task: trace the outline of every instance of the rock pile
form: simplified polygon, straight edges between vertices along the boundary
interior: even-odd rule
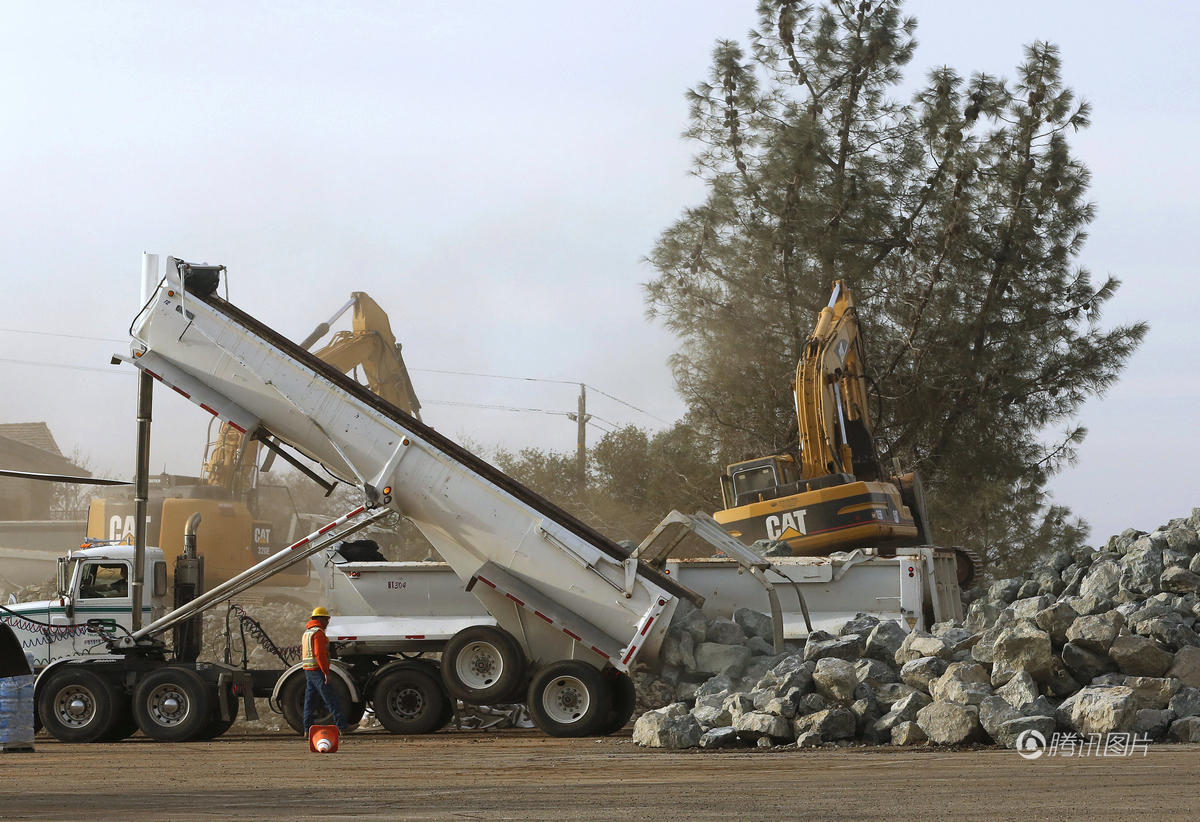
[[[663,643],[661,672],[634,675],[644,712],[635,725],[634,742],[651,747],[702,747],[846,744],[997,744],[1012,747],[1022,731],[1092,733],[1127,731],[1155,740],[1200,741],[1200,508],[1190,518],[1174,520],[1150,534],[1128,529],[1098,551],[1088,548],[1047,556],[1021,578],[1003,579],[963,595],[969,606],[964,623],[941,622],[926,633],[861,614],[833,634],[816,630],[804,644],[789,643],[784,654],[775,654],[770,619],[753,611],[739,610],[732,620],[711,618],[682,602]]]

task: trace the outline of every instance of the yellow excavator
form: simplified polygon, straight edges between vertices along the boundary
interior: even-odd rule
[[[730,534],[749,545],[761,539],[784,542],[797,556],[819,556],[857,547],[887,548],[932,543],[920,479],[913,473],[896,476],[884,475],[874,443],[866,387],[865,356],[853,299],[844,281],[835,281],[829,303],[820,311],[814,331],[806,343],[797,367],[794,389],[799,436],[799,454],[778,454],[731,464],[720,479],[724,509],[713,516]]]
[[[285,486],[259,482],[259,474],[267,469],[277,452],[273,450],[259,463],[260,441],[246,440],[239,431],[224,423],[206,446],[201,477],[170,475],[151,477],[147,541],[163,549],[169,563],[183,551],[184,526],[194,512],[202,515],[205,545],[205,578],[209,585],[218,584],[245,570],[287,543],[295,510]],[[353,292],[349,300],[328,320],[318,325],[300,345],[310,349],[348,309],[353,308],[352,329],[338,332],[314,354],[347,374],[360,368],[368,388],[419,419],[420,406],[386,312],[365,292]],[[119,540],[131,538],[134,526],[132,496],[95,498],[90,502],[86,535],[91,540]],[[276,587],[302,587],[309,582],[306,563],[271,580]]]

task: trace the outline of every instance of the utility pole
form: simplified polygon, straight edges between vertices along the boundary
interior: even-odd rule
[[[586,423],[592,418],[586,412],[586,385],[580,382],[580,392],[578,402],[577,413],[567,415],[569,419],[577,422],[577,464],[576,468],[578,485],[580,489],[584,489],[586,482]]]

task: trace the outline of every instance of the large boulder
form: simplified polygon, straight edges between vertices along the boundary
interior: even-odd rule
[[[702,611],[693,607],[681,614],[678,608],[671,624],[673,628],[685,630],[692,635],[693,647],[708,640],[707,631],[709,621]]]
[[[855,661],[863,656],[863,642],[861,636],[856,634],[847,635],[843,637],[833,637],[823,632],[813,632],[806,642],[803,656],[806,661],[814,661],[826,658],[835,658],[848,661]]]
[[[757,611],[746,608],[739,608],[734,611],[733,618],[735,623],[741,626],[746,635],[750,637],[759,637],[769,642],[774,642],[774,626],[770,617]]]
[[[875,722],[875,732],[881,737],[890,733],[897,724],[908,721],[915,721],[918,712],[932,702],[931,698],[920,692],[916,692],[893,703],[891,710]]]
[[[725,726],[712,728],[705,731],[699,740],[699,746],[704,749],[715,749],[739,746],[741,741],[736,730],[732,727]]]
[[[1169,730],[1169,736],[1173,741],[1189,743],[1195,743],[1200,742],[1200,717],[1193,716],[1179,719],[1172,723]]]
[[[1029,715],[1010,719],[999,724],[994,738],[998,743],[1010,748],[1015,748],[1024,733],[1035,733],[1048,740],[1051,738],[1057,726],[1056,720],[1050,715]]]
[[[1039,611],[1034,617],[1035,624],[1050,635],[1053,644],[1060,646],[1067,641],[1067,632],[1079,615],[1071,605],[1065,601],[1055,603]]]
[[[864,658],[854,663],[855,676],[858,682],[866,685],[873,690],[883,684],[900,681],[896,670],[888,664],[875,659]]]
[[[1168,709],[1140,709],[1135,712],[1135,717],[1130,729],[1135,734],[1156,741],[1163,739],[1167,735],[1169,727],[1176,718],[1175,714]]]
[[[1165,591],[1182,595],[1187,594],[1200,594],[1200,575],[1180,567],[1170,567],[1162,572],[1160,579],[1161,588]]]
[[[854,700],[856,687],[858,682],[854,665],[842,659],[828,657],[818,660],[812,678],[815,689],[833,703],[848,703]],[[831,739],[823,734],[824,739]]]
[[[1200,688],[1200,647],[1188,646],[1179,649],[1174,656],[1172,664],[1165,675],[1179,680],[1185,685],[1196,688]]]
[[[962,705],[977,705],[985,698],[992,696],[989,672],[978,662],[953,662],[941,677],[930,682],[929,692],[934,701],[953,702]]]
[[[796,738],[807,732],[815,732],[825,741],[854,738],[856,732],[858,720],[854,712],[847,708],[839,706],[809,714],[796,719],[793,727]]]
[[[1120,612],[1114,610],[1103,614],[1088,616],[1079,616],[1068,630],[1066,636],[1070,642],[1099,654],[1107,654],[1109,647],[1120,633],[1125,621]]]
[[[891,741],[894,746],[908,746],[922,743],[929,739],[916,721],[905,721],[899,723],[891,729]]]
[[[1160,589],[1160,579],[1164,569],[1162,549],[1158,547],[1147,536],[1139,539],[1121,561],[1122,570],[1119,583],[1121,589],[1137,598],[1143,598],[1157,593]]]
[[[701,673],[717,675],[724,675],[732,678],[740,676],[750,659],[751,651],[742,644],[735,645],[713,642],[704,642],[695,648],[694,653],[696,670]]]
[[[1039,692],[1037,686],[1032,676],[1027,672],[1022,671],[1010,679],[1008,683],[995,690],[995,695],[1002,698],[1016,709],[1022,709],[1039,698]]]
[[[963,627],[971,632],[980,632],[994,624],[1004,610],[1004,606],[987,599],[979,599],[971,603]]]
[[[895,663],[895,656],[908,634],[900,624],[892,620],[887,620],[876,625],[867,636],[864,652],[866,657],[884,662],[890,665]]]
[[[1179,680],[1168,678],[1125,676],[1120,684],[1133,689],[1135,702],[1137,709],[1163,709],[1167,708],[1171,700],[1181,689],[1182,685]]]
[[[922,657],[905,663],[900,670],[900,678],[904,683],[922,691],[929,692],[931,681],[938,679],[945,673],[950,664],[946,660],[935,657]]]
[[[904,683],[884,683],[874,690],[875,695],[877,700],[885,709],[889,709],[896,702],[911,694],[918,692],[914,687]]]
[[[707,642],[729,645],[740,645],[746,641],[747,636],[742,626],[731,620],[721,617],[710,620],[707,629]]]
[[[633,743],[647,747],[678,748],[697,747],[703,732],[697,720],[689,713],[684,703],[675,703],[662,709],[648,711],[640,716],[635,724],[633,734]]]
[[[1010,604],[1018,597],[1023,580],[1019,578],[1008,578],[995,581],[990,587],[988,593],[988,599],[997,603]]]
[[[1168,707],[1177,717],[1200,716],[1200,688],[1183,686],[1174,694],[1169,703]]]
[[[1092,565],[1081,582],[1079,592],[1080,597],[1095,597],[1099,599],[1111,599],[1118,594],[1121,575],[1121,570],[1117,563],[1111,560],[1103,560]]]
[[[964,706],[948,702],[934,702],[917,712],[917,723],[932,743],[943,745],[960,745],[976,740],[981,732],[978,717],[978,709],[973,706]]]
[[[1127,634],[1116,637],[1107,652],[1123,673],[1136,676],[1161,676],[1169,670],[1176,659],[1165,647],[1155,640],[1134,634]],[[1198,666],[1200,665],[1200,649],[1196,649]],[[1200,666],[1196,673],[1200,675]]]
[[[953,653],[949,646],[940,639],[923,631],[915,630],[908,634],[895,654],[894,660],[897,666],[901,666],[910,661],[924,657],[936,657],[950,661],[953,657]]]
[[[1020,717],[1024,715],[1002,698],[997,696],[989,696],[978,702],[978,717],[980,725],[991,739],[1001,745],[1005,745],[1006,741],[1000,736],[1000,727],[1002,723]]]
[[[1090,686],[1082,689],[1073,697],[1070,720],[1072,729],[1079,733],[1086,734],[1098,733],[1104,735],[1112,732],[1128,730],[1132,725],[1138,707],[1136,701],[1133,689],[1125,686]]]
[[[1088,682],[1102,675],[1116,670],[1117,666],[1106,654],[1099,653],[1073,642],[1068,642],[1062,649],[1062,660],[1075,679],[1082,682]]]
[[[683,627],[673,625],[666,633],[661,646],[660,657],[664,665],[678,666],[688,670],[696,670],[696,663],[694,654],[695,644],[693,635]]]
[[[880,622],[879,618],[871,614],[858,613],[854,618],[844,623],[838,631],[838,636],[846,636],[851,634],[855,634],[866,638]]]
[[[1038,628],[1032,621],[1022,620],[1004,629],[996,639],[992,652],[993,662],[991,681],[994,686],[1003,685],[1022,670],[1027,672],[1040,681],[1052,674],[1055,659],[1049,634]]]
[[[733,727],[742,739],[756,740],[766,736],[776,742],[788,742],[794,740],[794,734],[789,720],[783,717],[762,712],[750,712],[742,714],[734,723]]]

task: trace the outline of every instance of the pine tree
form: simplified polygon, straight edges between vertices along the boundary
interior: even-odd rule
[[[901,14],[900,2],[829,2],[817,8],[792,0],[762,0],[748,55],[735,41],[717,42],[709,79],[691,90],[689,138],[700,145],[694,172],[707,184],[707,198],[664,231],[649,257],[658,274],[646,287],[647,308],[681,338],[672,366],[694,428],[738,459],[797,446],[790,375],[834,279],[845,279],[855,293],[868,351],[879,449],[886,465],[895,459],[922,472],[932,493],[934,529],[941,540],[1012,552],[1019,544],[1081,538],[1079,526],[1063,508],[1045,508],[1045,481],[1072,458],[1086,431],[1074,419],[1083,401],[1109,388],[1147,330],[1143,323],[1104,329],[1099,312],[1119,286],[1112,277],[1097,285],[1077,261],[1095,208],[1087,199],[1089,172],[1071,153],[1067,137],[1088,124],[1089,108],[1063,84],[1058,50],[1047,42],[1030,45],[1013,84],[981,73],[965,79],[949,67],[936,68],[910,103],[896,102],[896,88],[915,49],[916,21]],[[1018,518],[1002,529],[988,510]]]

